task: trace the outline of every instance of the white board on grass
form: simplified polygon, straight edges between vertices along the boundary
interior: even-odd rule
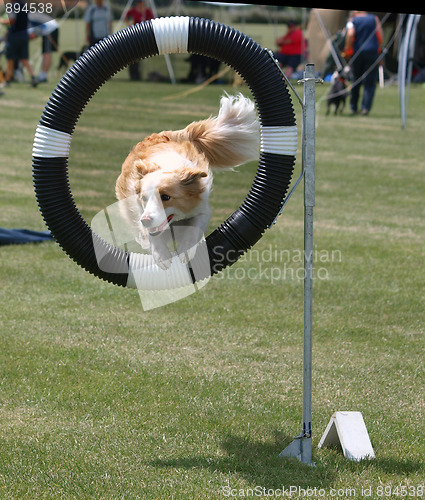
[[[327,427],[318,445],[319,448],[329,446],[341,444],[342,449],[345,457],[351,460],[359,461],[363,459],[368,459],[376,457],[372,446],[364,420],[361,412],[351,411],[339,411],[333,414]]]

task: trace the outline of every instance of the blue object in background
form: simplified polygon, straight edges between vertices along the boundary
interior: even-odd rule
[[[25,229],[10,229],[0,228],[0,246],[4,245],[17,244],[33,243],[46,241],[53,240],[53,236],[51,235],[50,231],[36,231]]]

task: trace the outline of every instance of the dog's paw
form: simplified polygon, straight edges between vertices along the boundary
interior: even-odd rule
[[[193,246],[187,249],[180,249],[179,247],[178,252],[180,261],[184,264],[188,264],[194,257],[196,253],[197,247],[196,245]]]
[[[153,250],[152,255],[156,264],[163,270],[166,270],[170,268],[172,263],[172,256],[170,252],[166,252],[162,251],[163,252],[158,252],[157,250]]]
[[[150,248],[150,243],[147,231],[139,231],[138,235],[135,237],[135,241],[139,244],[142,249],[147,250]]]

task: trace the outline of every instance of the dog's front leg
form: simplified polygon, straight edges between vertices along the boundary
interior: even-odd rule
[[[171,266],[172,256],[167,244],[168,240],[167,236],[163,232],[159,235],[155,236],[149,235],[149,239],[151,246],[151,253],[156,263],[161,269],[166,270]]]
[[[209,215],[202,214],[200,215],[173,225],[174,237],[177,243],[177,252],[182,263],[187,263],[195,256],[198,244],[204,236],[204,233],[208,225]]]

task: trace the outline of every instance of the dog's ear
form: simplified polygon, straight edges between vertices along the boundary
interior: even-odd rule
[[[140,159],[138,159],[134,161],[134,166],[138,174],[138,178],[140,178],[156,170],[158,170],[158,166],[148,161],[144,161]]]
[[[136,144],[130,153],[127,160],[131,162],[130,170],[136,169],[140,177],[141,177],[160,168],[149,160],[150,151],[150,147],[169,142],[171,140],[164,133],[156,134],[156,133],[149,136],[142,141]]]
[[[193,184],[197,181],[202,178],[207,177],[208,174],[204,171],[196,168],[186,168],[180,172],[179,175],[179,179],[180,183],[184,186],[189,186]]]

